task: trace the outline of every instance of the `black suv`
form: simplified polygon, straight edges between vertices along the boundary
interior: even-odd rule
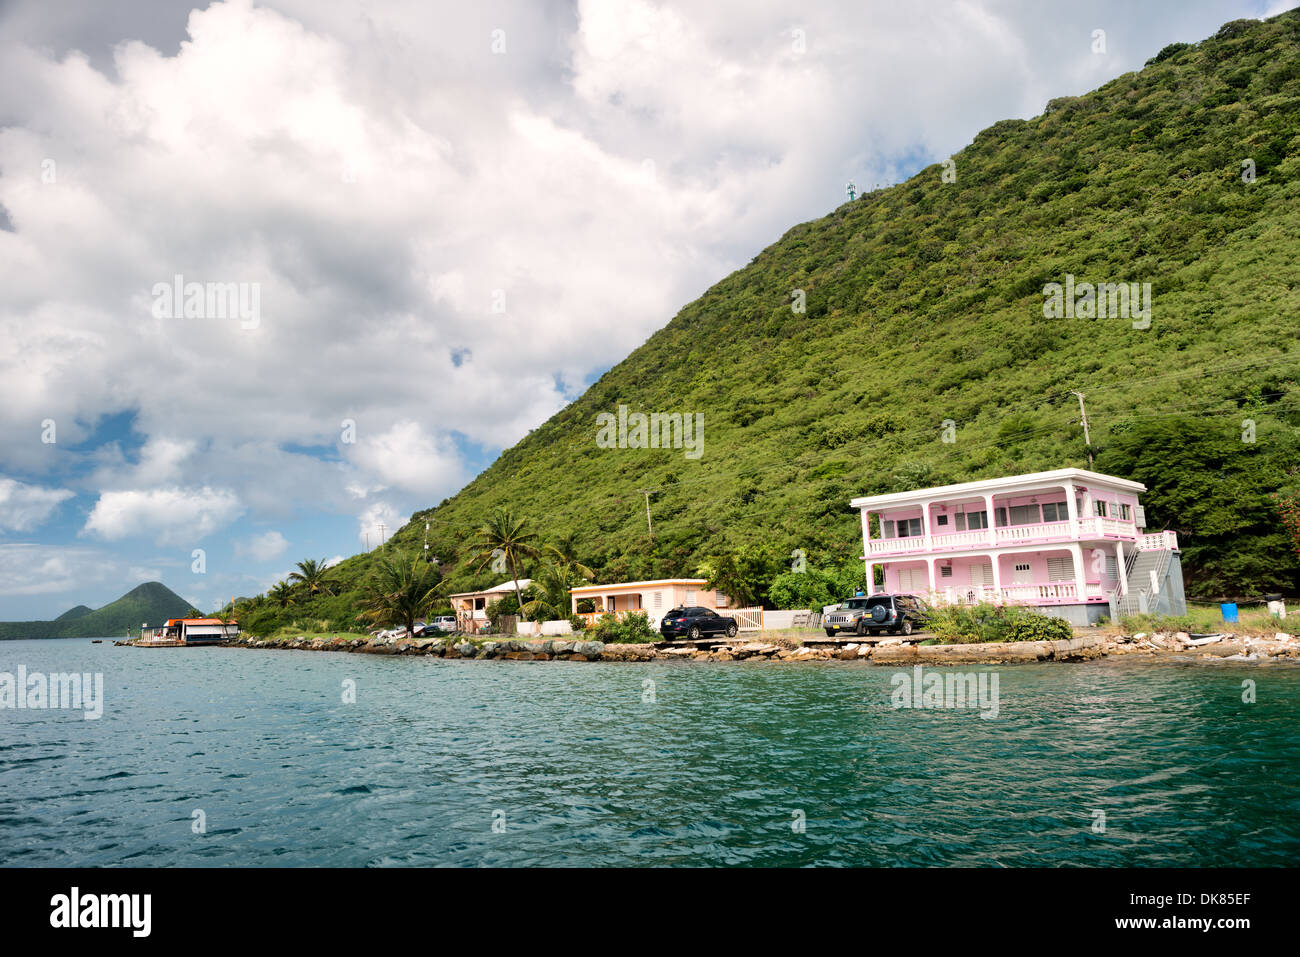
[[[672,609],[666,613],[661,622],[660,631],[663,636],[670,639],[685,636],[695,641],[707,634],[724,634],[728,637],[734,637],[739,630],[734,618],[719,615],[716,611],[705,607],[687,606]]]
[[[837,633],[851,631],[860,636],[882,633],[910,635],[916,630],[925,628],[929,618],[929,607],[920,599],[912,595],[876,595],[855,597],[841,604],[840,608],[827,614],[824,619],[823,626],[828,637],[834,637]]]

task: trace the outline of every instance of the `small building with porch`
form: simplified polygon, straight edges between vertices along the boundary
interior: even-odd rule
[[[478,591],[454,594],[449,597],[456,619],[458,630],[470,634],[476,634],[489,625],[488,608],[508,594],[515,593],[516,585],[521,593],[531,585],[532,579],[506,580],[492,587]]]
[[[707,588],[707,579],[683,578],[580,586],[570,589],[572,613],[586,619],[590,627],[604,614],[611,613],[620,618],[630,612],[642,612],[647,615],[651,628],[657,630],[665,613],[675,607],[696,606],[718,610],[728,608],[728,599],[716,590]],[[592,600],[595,610],[591,612],[578,612],[578,603],[584,600]]]
[[[1148,532],[1139,496],[1147,490],[1138,482],[1081,469],[1067,468],[852,499],[861,516],[867,593],[912,593],[936,604],[987,602],[1025,604],[1081,625],[1141,612],[1183,616],[1186,606],[1177,538],[1173,531]],[[875,584],[875,569],[881,569],[883,587]]]

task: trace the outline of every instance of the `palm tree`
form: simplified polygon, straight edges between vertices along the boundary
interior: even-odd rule
[[[268,591],[268,597],[282,608],[286,607],[294,602],[294,590],[288,582],[280,581]]]
[[[524,605],[518,581],[518,568],[522,561],[538,557],[537,534],[527,529],[525,519],[516,519],[508,508],[500,507],[493,511],[488,519],[478,531],[478,540],[470,544],[470,548],[474,550],[471,561],[478,559],[477,571],[481,570],[499,557],[504,559],[513,582],[519,607]]]
[[[589,580],[592,575],[591,569],[578,563],[555,559],[544,566],[532,584],[535,598],[521,607],[521,611],[532,621],[569,618],[571,589]]]
[[[365,616],[378,623],[401,621],[408,633],[413,632],[415,620],[426,616],[442,596],[443,585],[440,574],[434,566],[413,554],[399,553],[381,555],[371,576],[363,586],[362,604]]]
[[[297,563],[298,570],[293,572],[289,576],[289,581],[298,583],[304,586],[309,597],[319,594],[331,594],[331,587],[325,578],[327,570],[324,559],[318,561],[311,558]]]

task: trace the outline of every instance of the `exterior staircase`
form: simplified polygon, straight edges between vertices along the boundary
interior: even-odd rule
[[[1185,613],[1185,609],[1179,611],[1170,607],[1169,597],[1169,574],[1174,552],[1166,549],[1143,549],[1132,551],[1126,556],[1125,565],[1128,588],[1127,595],[1121,594],[1118,587],[1109,593],[1113,621],[1125,616],[1145,613],[1164,614]]]

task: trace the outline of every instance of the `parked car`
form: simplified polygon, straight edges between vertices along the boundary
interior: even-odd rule
[[[828,637],[833,637],[840,632],[851,631],[860,636],[883,633],[908,635],[927,626],[930,615],[929,605],[914,595],[877,595],[868,597],[856,597],[843,602],[840,609],[824,616],[823,625]]]
[[[457,623],[454,616],[440,616],[432,619],[420,629],[416,629],[418,633],[428,636],[448,635],[455,632],[457,628]]]
[[[670,639],[685,636],[695,641],[706,634],[724,634],[728,637],[734,637],[739,630],[735,618],[720,615],[712,609],[695,606],[676,607],[667,612],[661,622],[660,631],[663,636]]]

